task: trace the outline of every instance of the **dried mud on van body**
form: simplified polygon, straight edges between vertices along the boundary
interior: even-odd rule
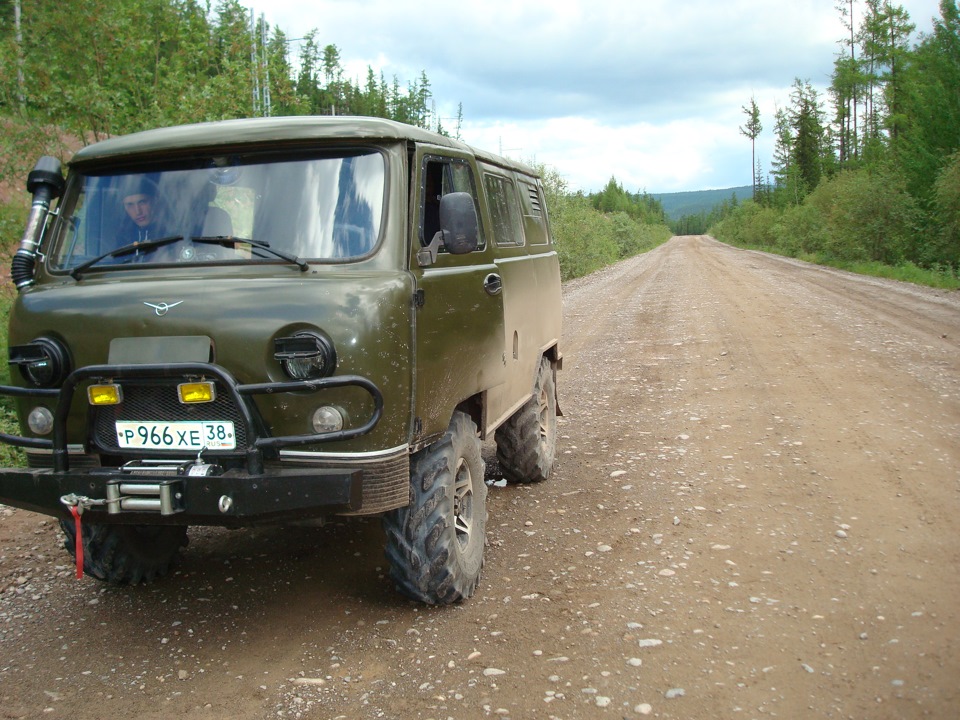
[[[958,697],[960,595],[960,298],[951,294],[809,266],[801,262],[733,249],[703,237],[685,237],[565,287],[560,442],[556,476],[541,485],[500,487],[491,448],[486,448],[490,481],[487,562],[476,596],[462,605],[436,609],[405,602],[390,589],[376,520],[337,523],[323,528],[195,529],[178,571],[161,583],[129,590],[75,581],[51,519],[10,509],[0,515],[0,702],[4,717],[277,718],[535,718],[955,717]]]

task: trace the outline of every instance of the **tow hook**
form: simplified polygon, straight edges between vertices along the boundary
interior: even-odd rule
[[[61,497],[59,501],[70,509],[76,509],[79,514],[90,507],[107,505],[109,501],[106,499],[95,499],[73,493],[71,493]]]

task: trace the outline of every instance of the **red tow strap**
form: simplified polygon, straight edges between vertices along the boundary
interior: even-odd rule
[[[76,568],[76,577],[78,580],[83,578],[83,568],[84,564],[83,551],[83,544],[81,528],[81,510],[77,505],[71,505],[70,511],[74,518],[75,524],[75,546]]]

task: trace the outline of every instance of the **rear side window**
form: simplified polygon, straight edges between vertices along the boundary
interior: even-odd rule
[[[484,177],[484,181],[490,208],[495,240],[498,246],[522,246],[524,242],[524,233],[515,185],[511,180],[498,175],[487,173]]]

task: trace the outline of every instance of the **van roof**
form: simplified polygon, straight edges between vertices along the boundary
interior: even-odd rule
[[[108,139],[83,148],[74,155],[70,162],[71,166],[112,160],[119,161],[147,155],[177,153],[192,150],[232,150],[249,145],[285,145],[292,147],[319,140],[357,140],[364,141],[389,140],[423,142],[470,152],[483,161],[535,175],[535,171],[525,164],[498,156],[437,133],[388,119],[356,116],[291,116],[281,117],[237,119],[184,125],[148,130]]]

